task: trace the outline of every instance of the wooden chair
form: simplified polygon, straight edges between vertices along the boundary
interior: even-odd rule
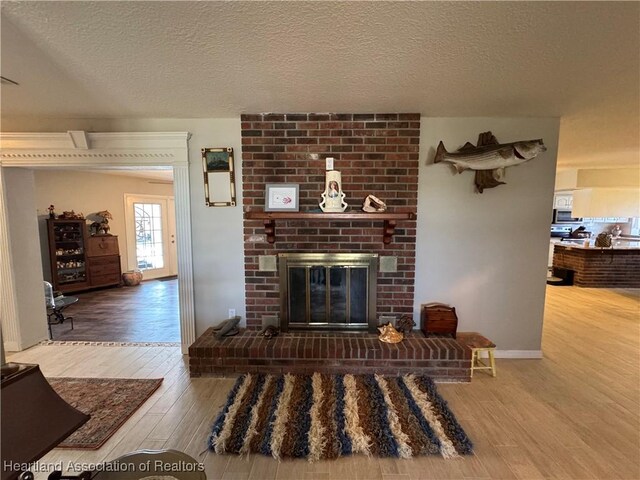
[[[53,288],[50,282],[44,281],[45,298],[47,310],[47,321],[50,339],[53,339],[51,326],[64,323],[66,320],[70,321],[72,331],[74,327],[73,322],[73,317],[68,317],[64,315],[63,311],[69,306],[78,302],[80,298],[73,296],[63,296],[65,295],[54,296]]]

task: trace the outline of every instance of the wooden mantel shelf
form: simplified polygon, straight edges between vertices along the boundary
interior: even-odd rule
[[[300,212],[245,212],[245,219],[252,220],[263,220],[268,243],[274,243],[276,239],[275,234],[275,228],[276,220],[311,220],[344,221],[365,220],[384,221],[383,234],[383,244],[389,244],[394,234],[397,221],[417,219],[415,212],[404,212],[362,213],[350,212],[346,213]]]

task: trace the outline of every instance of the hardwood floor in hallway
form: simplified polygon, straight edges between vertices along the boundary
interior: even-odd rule
[[[75,327],[72,331],[70,322],[52,326],[53,340],[76,341],[155,342],[180,342],[180,333],[178,291],[178,278],[172,278],[165,280],[148,280],[134,287],[109,288],[73,294],[79,298],[79,302],[65,309],[65,316],[73,316]]]
[[[210,427],[234,382],[232,378],[189,378],[186,359],[177,347],[38,346],[9,357],[13,361],[39,363],[46,376],[92,376],[148,378],[165,377],[161,387],[102,448],[96,451],[63,450],[55,449],[44,457],[43,462],[102,462],[137,449],[175,448],[203,460],[208,479],[382,479],[389,480],[432,479],[640,479],[640,368],[640,291],[549,286],[547,292],[543,345],[544,358],[540,360],[497,360],[497,378],[478,373],[470,384],[439,384],[438,389],[475,445],[475,455],[450,461],[435,456],[406,460],[369,458],[358,456],[314,463],[302,460],[278,462],[270,458],[255,455],[240,457],[203,452]]]

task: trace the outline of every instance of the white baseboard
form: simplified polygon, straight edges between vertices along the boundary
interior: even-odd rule
[[[18,352],[20,349],[18,343],[14,341],[5,341],[4,344],[4,349],[6,353]]]
[[[494,354],[495,358],[516,359],[542,359],[543,355],[542,350],[499,350],[497,349]]]

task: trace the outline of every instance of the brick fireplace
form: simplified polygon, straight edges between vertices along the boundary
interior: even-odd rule
[[[325,157],[335,158],[335,169],[342,172],[342,187],[351,211],[359,212],[365,197],[371,193],[386,202],[389,211],[416,211],[417,205],[420,117],[417,113],[352,114],[249,114],[241,116],[244,212],[262,211],[264,205],[265,185],[269,183],[299,183],[300,211],[317,211],[325,179]],[[282,253],[364,253],[377,254],[381,261],[388,256],[396,268],[377,274],[376,306],[377,315],[398,317],[413,312],[416,228],[415,219],[398,222],[391,243],[383,243],[382,220],[354,219],[349,221],[324,219],[278,220],[276,242],[267,243],[264,221],[244,218],[244,233],[246,314],[248,330],[262,329],[263,320],[281,316],[279,272],[260,268],[260,256],[276,256]]]
[[[417,211],[420,114],[242,114],[245,281],[247,326],[239,335],[217,340],[211,327],[188,349],[191,376],[221,375],[251,372],[276,373],[371,373],[398,374],[420,372],[442,381],[470,381],[470,349],[451,338],[428,338],[416,330],[396,345],[380,342],[375,327],[381,316],[397,317],[413,313],[416,239],[416,216],[398,213]],[[295,215],[264,213],[265,185],[269,183],[293,183],[299,185],[300,212],[319,212],[320,193],[324,190],[326,157],[335,157],[334,168],[342,172],[342,186],[352,214],[301,213]],[[361,212],[362,201],[369,194],[373,194],[387,203],[386,217]],[[287,331],[270,340],[259,334],[264,322],[278,323],[291,312]],[[365,277],[354,254],[368,254],[372,261]],[[357,301],[366,282],[368,302]],[[287,291],[293,284],[298,296],[292,301]],[[300,260],[289,269],[289,257]],[[283,308],[282,299],[290,303]],[[350,299],[345,292],[353,290]]]

